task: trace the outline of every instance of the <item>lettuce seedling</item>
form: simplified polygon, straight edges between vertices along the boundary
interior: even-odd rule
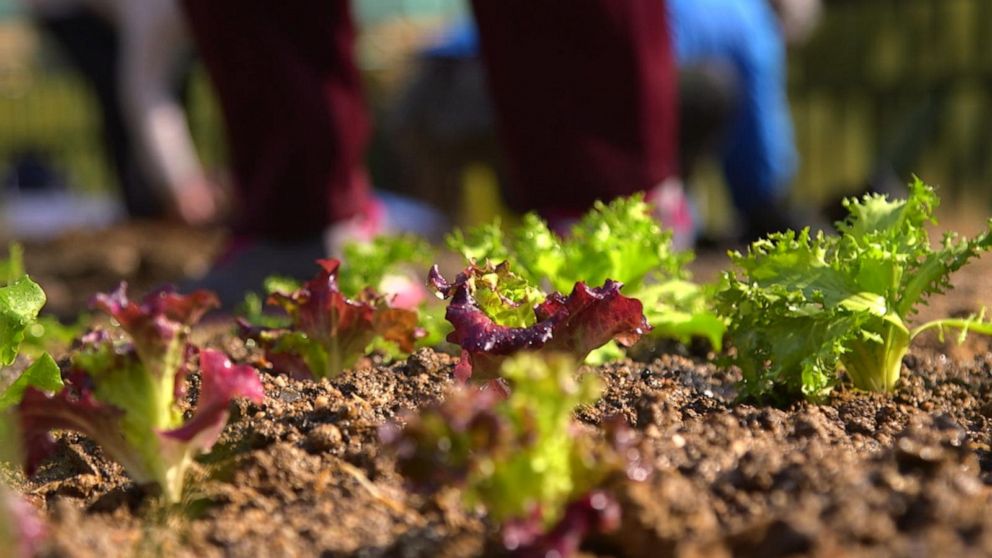
[[[190,327],[218,302],[213,295],[202,290],[186,296],[164,290],[147,295],[139,304],[128,300],[124,283],[115,293],[95,297],[94,306],[109,315],[128,338],[122,340],[101,329],[85,335],[64,376],[64,387],[50,395],[34,386],[27,387],[16,410],[24,442],[27,472],[32,473],[53,450],[54,444],[49,431],[56,429],[75,430],[95,440],[110,457],[121,463],[137,483],[157,483],[170,503],[180,500],[186,471],[196,454],[211,448],[227,421],[230,400],[241,396],[260,404],[264,394],[256,369],[246,365],[233,365],[222,352],[206,349],[199,351],[200,385],[196,408],[191,417],[184,421],[179,402],[184,396],[193,348],[187,343]]]
[[[464,381],[474,374],[482,378],[494,377],[507,356],[526,350],[540,350],[568,353],[582,361],[593,351],[614,339],[626,347],[633,344],[650,328],[643,314],[641,302],[620,294],[621,283],[606,280],[602,287],[592,288],[581,282],[576,283],[568,297],[556,292],[546,296],[522,278],[511,272],[507,262],[495,266],[490,262],[483,266],[472,264],[458,275],[453,283],[448,283],[435,266],[430,271],[429,283],[440,296],[451,299],[445,317],[454,327],[447,340],[461,346],[461,359],[455,369],[456,378]]]
[[[38,315],[46,302],[46,295],[39,285],[30,279],[24,272],[22,248],[17,244],[11,244],[8,258],[0,262],[0,366],[8,366],[12,364],[25,344],[40,343],[35,331],[40,328],[44,332],[46,327],[39,323]],[[61,389],[60,370],[49,354],[36,350],[37,358],[14,382],[0,390],[0,412],[18,403],[26,388],[33,385],[49,390]]]
[[[809,231],[777,233],[752,244],[747,255],[730,254],[739,272],[726,272],[727,288],[719,296],[719,307],[731,320],[729,335],[737,351],[733,361],[743,370],[743,396],[763,397],[773,393],[819,399],[836,385],[838,368],[842,368],[856,389],[887,392],[895,388],[910,342],[923,331],[949,327],[992,334],[992,325],[977,318],[936,320],[911,329],[907,321],[928,296],[950,287],[949,275],[992,244],[989,230],[970,241],[948,233],[938,248],[932,248],[925,226],[935,221],[932,214],[939,201],[932,188],[916,178],[906,200],[891,200],[877,194],[844,201],[850,216],[838,224],[839,236],[811,235]]]
[[[460,387],[451,392],[443,403],[423,410],[409,419],[404,429],[392,424],[382,428],[381,437],[397,456],[397,468],[416,490],[433,491],[445,486],[460,486],[466,506],[484,508],[492,520],[502,526],[503,544],[511,551],[523,555],[544,555],[553,550],[566,557],[575,551],[586,532],[617,526],[620,511],[608,493],[598,490],[617,473],[640,481],[648,476],[629,430],[609,438],[617,445],[605,451],[590,438],[581,436],[572,416],[577,406],[594,402],[602,389],[595,375],[575,376],[575,359],[565,354],[521,354],[504,362],[501,373],[514,387],[507,398],[501,390]]]
[[[516,273],[531,283],[548,289],[565,292],[578,282],[596,285],[612,280],[622,283],[624,294],[641,301],[653,335],[686,341],[695,336],[706,338],[717,350],[721,347],[725,324],[709,307],[709,291],[692,282],[685,267],[692,259],[692,253],[673,251],[670,232],[661,228],[640,194],[627,198],[620,198],[607,205],[600,202],[574,226],[566,238],[559,238],[538,215],[529,214],[508,235],[503,232],[498,222],[478,227],[467,232],[456,231],[446,239],[450,248],[460,253],[471,262],[509,262]]]
[[[335,376],[366,354],[366,349],[377,337],[397,344],[401,350],[408,352],[414,348],[414,343],[421,333],[417,326],[417,313],[410,310],[391,307],[386,297],[378,295],[371,289],[364,289],[356,299],[349,299],[339,289],[337,279],[340,262],[334,259],[317,261],[322,270],[311,280],[292,293],[276,292],[269,296],[269,303],[281,306],[289,316],[290,326],[283,328],[258,328],[246,323],[242,324],[243,334],[259,343],[265,351],[267,360],[277,369],[297,378],[317,378]]]
[[[38,315],[47,300],[45,294],[39,285],[24,275],[0,287],[0,366],[8,366],[14,361],[27,334],[29,329],[36,321]]]

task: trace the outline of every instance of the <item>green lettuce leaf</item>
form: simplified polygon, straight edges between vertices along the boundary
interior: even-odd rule
[[[925,329],[950,327],[981,332],[991,328],[979,319],[939,320],[911,331],[906,322],[929,296],[949,288],[949,275],[992,244],[992,228],[970,241],[949,233],[938,248],[932,248],[925,225],[935,222],[932,214],[939,202],[932,188],[916,178],[906,200],[891,200],[877,194],[844,201],[850,215],[837,225],[839,236],[810,235],[809,231],[776,233],[753,243],[747,254],[731,253],[737,271],[725,273],[726,287],[718,295],[718,309],[731,320],[728,335],[737,349],[733,361],[743,372],[742,395],[755,397],[778,396],[789,398],[800,395],[814,400],[825,396],[836,384],[842,368],[856,388],[875,391],[891,391],[898,381],[902,360],[913,338]]]
[[[5,410],[19,403],[26,389],[32,387],[44,391],[54,392],[62,389],[63,384],[59,367],[52,357],[46,353],[41,355],[35,362],[22,372],[20,376],[10,385],[0,393],[0,411]]]
[[[472,229],[466,232],[456,231],[446,239],[449,246],[471,262],[509,262],[514,272],[528,281],[549,291],[567,292],[578,282],[596,286],[612,279],[623,283],[623,294],[644,302],[644,312],[654,329],[650,334],[685,341],[694,336],[704,337],[719,351],[725,327],[724,320],[711,309],[709,291],[691,282],[685,265],[692,260],[692,253],[673,251],[670,231],[663,230],[651,214],[651,209],[640,194],[605,204],[600,202],[572,228],[567,238],[560,238],[535,214],[527,214],[520,225],[505,234],[497,222]],[[592,356],[597,362],[605,358],[622,356],[624,352],[603,350]]]

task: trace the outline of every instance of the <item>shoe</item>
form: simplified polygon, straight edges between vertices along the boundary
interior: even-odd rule
[[[687,250],[693,248],[698,232],[695,225],[696,219],[688,197],[685,193],[681,180],[673,177],[667,179],[647,192],[644,200],[653,207],[654,215],[663,227],[672,231],[672,245],[675,250]]]
[[[301,282],[312,278],[317,271],[316,260],[328,257],[342,258],[344,245],[354,242],[370,242],[377,236],[390,231],[387,207],[380,199],[374,198],[365,213],[329,226],[324,233],[292,242],[283,242],[254,238],[233,238],[205,276],[179,284],[182,293],[205,288],[216,293],[221,304],[221,311],[230,312],[243,302],[247,293],[263,293],[265,279],[272,276],[287,277]],[[406,293],[411,289],[403,288],[403,302],[413,304],[419,301],[420,293]]]
[[[233,238],[204,277],[183,282],[179,286],[180,292],[189,292],[200,289],[212,291],[217,295],[223,312],[230,312],[236,309],[250,292],[263,293],[265,279],[271,276],[281,276],[303,281],[313,276],[317,269],[315,261],[326,256],[323,238],[318,234],[310,238],[292,242],[281,242],[243,238]]]

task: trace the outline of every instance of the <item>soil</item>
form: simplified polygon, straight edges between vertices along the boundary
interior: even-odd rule
[[[992,556],[992,344],[979,338],[958,347],[933,337],[919,341],[904,362],[903,379],[893,394],[868,394],[840,389],[823,405],[797,403],[785,408],[735,403],[736,371],[717,368],[707,354],[683,347],[668,347],[660,356],[589,370],[603,378],[607,391],[595,406],[579,409],[578,418],[594,429],[607,416],[621,413],[642,436],[642,451],[655,465],[648,481],[619,483],[613,488],[624,509],[621,530],[588,540],[582,551],[591,556]],[[452,379],[453,357],[426,349],[397,364],[368,359],[333,380],[302,381],[266,374],[264,404],[234,404],[229,425],[217,446],[196,464],[185,500],[177,509],[164,509],[89,442],[74,434],[60,434],[58,455],[32,479],[14,478],[14,486],[47,516],[50,536],[43,556],[330,556],[473,556],[493,554],[495,530],[479,513],[461,508],[456,491],[421,496],[406,491],[391,456],[378,442],[379,426],[442,398]],[[920,317],[968,313],[992,299],[987,280],[992,263],[988,257],[955,277],[953,294],[937,299]],[[254,350],[232,337],[224,326],[198,332],[205,344],[224,348],[237,360],[253,362]],[[700,264],[701,274],[721,266],[719,256]]]

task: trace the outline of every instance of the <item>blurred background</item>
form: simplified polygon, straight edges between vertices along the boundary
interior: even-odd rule
[[[821,20],[807,41],[788,50],[788,91],[799,161],[791,195],[808,203],[827,204],[834,198],[864,190],[867,184],[903,183],[914,173],[940,187],[945,215],[962,210],[988,215],[992,172],[992,3],[987,0],[824,0]],[[114,237],[62,236],[64,229],[118,222],[122,215],[118,175],[108,162],[98,99],[66,51],[19,0],[0,1],[0,237],[67,243],[69,253],[91,242],[114,246],[93,262],[79,263],[81,275],[103,266],[127,277],[159,265],[144,255],[145,245],[167,245],[171,229],[153,229],[146,244],[125,233],[117,245]],[[489,133],[492,118],[484,104],[458,110],[458,121],[438,124],[433,135],[453,143],[442,157],[417,152],[420,139],[424,69],[420,54],[453,22],[471,15],[461,0],[353,0],[360,29],[357,58],[364,76],[376,127],[368,162],[376,188],[416,195],[432,188],[432,183],[455,184],[463,194],[449,210],[460,224],[478,222],[498,213],[499,157]],[[225,179],[225,149],[219,111],[203,68],[191,52],[178,85],[197,153],[208,176],[221,184]],[[729,204],[716,163],[703,163],[693,184],[704,227],[715,230],[728,227]],[[194,231],[198,250],[188,251],[188,236],[183,236],[162,265],[192,275],[206,268],[215,239],[209,229]],[[15,204],[21,193],[36,189],[53,189],[71,196],[69,209],[35,221],[29,207]],[[482,73],[472,69],[446,74],[445,89],[454,96],[427,104],[458,109],[456,91],[470,91],[469,98],[484,88]],[[70,269],[73,256],[54,250],[51,263],[28,250],[30,270]],[[47,285],[57,299],[74,296]]]

